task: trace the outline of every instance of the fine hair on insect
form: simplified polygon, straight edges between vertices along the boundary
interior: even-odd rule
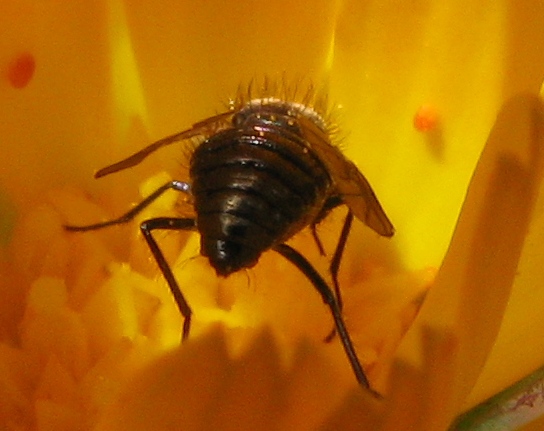
[[[371,386],[357,355],[342,315],[342,301],[338,279],[341,261],[354,217],[382,236],[392,237],[394,229],[368,182],[353,162],[347,159],[331,139],[336,130],[328,116],[326,98],[312,86],[301,93],[298,85],[291,87],[266,80],[260,85],[250,85],[247,91],[240,91],[224,111],[198,122],[182,132],[163,138],[122,160],[99,170],[94,177],[99,178],[135,166],[158,149],[176,143],[190,149],[188,181],[173,180],[162,185],[126,213],[115,219],[85,226],[64,226],[67,231],[90,231],[128,222],[169,189],[191,197],[195,213],[194,217],[158,217],[143,221],[140,225],[141,232],[170,289],[183,318],[182,340],[190,334],[192,311],[153,234],[157,230],[178,230],[197,231],[200,235],[200,254],[208,259],[218,276],[225,277],[240,270],[253,267],[265,251],[272,250],[291,262],[308,280],[319,293],[332,314],[335,329],[327,338],[338,334],[358,383],[379,397]],[[309,228],[322,256],[325,252],[315,227],[337,206],[346,205],[348,209],[329,267],[332,281],[332,288],[305,257],[286,242],[302,229]]]

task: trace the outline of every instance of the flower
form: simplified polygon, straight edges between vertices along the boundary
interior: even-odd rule
[[[444,2],[439,5],[372,2],[258,4],[232,1],[224,5],[130,4],[112,0],[83,7],[19,2],[8,3],[1,19],[7,36],[2,49],[5,160],[0,171],[2,226],[0,333],[0,423],[8,429],[180,429],[273,429],[446,429],[455,416],[542,365],[538,332],[541,312],[530,307],[538,302],[542,108],[537,92],[541,82],[542,7],[535,1],[522,11],[500,2]],[[196,313],[190,340],[179,347],[180,316],[140,236],[136,224],[81,234],[64,232],[62,223],[84,225],[118,215],[177,172],[180,156],[170,147],[136,167],[100,181],[91,181],[92,171],[124,157],[150,142],[213,114],[210,100],[220,100],[240,83],[264,75],[281,76],[283,72],[329,83],[331,99],[342,103],[340,123],[348,130],[345,152],[367,174],[398,231],[391,243],[356,225],[341,270],[347,324],[374,387],[386,396],[380,401],[357,387],[339,343],[322,343],[332,324],[319,297],[289,263],[272,254],[264,254],[256,268],[221,282],[198,255],[197,236],[168,234],[159,241]],[[329,262],[319,254],[309,235],[301,234],[293,242],[323,274]],[[174,214],[181,209],[176,196],[166,195],[137,219]],[[342,216],[334,213],[319,231],[327,250],[333,249]],[[477,158],[486,139],[487,144],[478,163],[460,217],[459,210]]]

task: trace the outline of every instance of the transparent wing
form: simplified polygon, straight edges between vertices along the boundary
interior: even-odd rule
[[[95,173],[95,178],[99,178],[134,166],[142,162],[146,157],[160,148],[171,144],[198,136],[208,136],[230,126],[230,120],[233,115],[233,111],[228,111],[216,115],[194,124],[191,128],[175,134],[163,138],[149,145],[141,150],[118,162],[103,168]]]
[[[327,168],[343,201],[350,209],[356,217],[380,235],[390,237],[394,234],[394,228],[383,209],[369,183],[357,167],[342,154],[339,149],[331,144],[323,131],[318,128],[313,122],[301,116],[299,120],[302,130],[308,142],[317,155]]]

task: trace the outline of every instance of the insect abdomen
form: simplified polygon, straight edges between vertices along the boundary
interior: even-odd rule
[[[191,160],[191,174],[198,228],[201,234],[201,253],[208,258],[218,274],[225,276],[242,268],[253,266],[258,260],[261,253],[275,244],[282,243],[316,218],[329,194],[330,179],[323,165],[311,154],[301,137],[279,126],[256,117],[241,127],[228,129],[214,135],[197,147]]]

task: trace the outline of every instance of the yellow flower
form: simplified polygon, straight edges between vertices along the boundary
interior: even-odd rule
[[[544,13],[539,1],[527,1],[523,9],[501,2],[360,2],[228,2],[196,5],[173,2],[127,4],[116,0],[83,4],[7,2],[2,13],[2,149],[0,215],[2,250],[0,265],[0,425],[7,429],[291,429],[446,430],[456,416],[544,364],[540,340],[540,194],[544,116],[538,92],[544,69],[542,55]],[[214,114],[239,85],[264,76],[285,76],[327,83],[331,100],[342,104],[339,114],[346,151],[370,180],[398,232],[390,242],[356,223],[341,270],[347,324],[373,386],[386,396],[379,401],[357,387],[338,340],[323,344],[332,322],[317,293],[291,265],[274,254],[264,254],[256,268],[219,281],[199,254],[197,236],[167,235],[159,240],[195,312],[191,338],[179,347],[181,318],[138,232],[137,223],[83,234],[66,233],[61,224],[87,224],[120,215],[132,204],[177,173],[183,158],[178,148],[164,149],[136,168],[93,182],[93,171],[129,155],[146,144]],[[319,255],[309,234],[303,233],[292,242],[325,275],[329,261]],[[176,196],[166,195],[137,220],[184,210]],[[342,218],[339,210],[319,230],[327,250],[333,249]],[[472,182],[460,216],[459,212],[473,170]],[[487,144],[475,170],[475,164],[486,140]]]

